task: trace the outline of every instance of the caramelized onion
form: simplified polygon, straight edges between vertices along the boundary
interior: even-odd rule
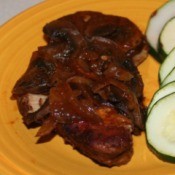
[[[107,68],[109,69],[105,70],[104,75],[108,78],[112,78],[122,81],[129,81],[134,77],[130,72],[126,70],[121,67],[120,67],[117,65],[112,65],[112,64]]]
[[[92,82],[92,80],[86,78],[81,76],[74,76],[72,77],[71,77],[68,79],[67,80],[68,83],[72,83],[81,84],[85,84],[91,86]]]
[[[83,120],[87,121],[91,123],[99,123],[102,121],[101,120],[94,112],[94,107],[89,103],[87,107],[85,104],[86,103],[81,103],[81,101],[77,99],[74,93],[69,84],[65,83],[64,84],[60,84],[56,87],[51,89],[50,96],[50,105],[51,115],[55,117],[55,120],[59,123],[68,123],[72,122],[76,119],[79,120]]]

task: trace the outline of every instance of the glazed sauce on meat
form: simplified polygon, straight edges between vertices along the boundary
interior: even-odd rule
[[[42,137],[46,136],[55,131],[81,152],[100,164],[107,166],[111,166],[124,164],[128,162],[132,155],[132,134],[138,135],[144,128],[144,122],[143,89],[143,83],[137,67],[146,58],[148,46],[143,35],[136,25],[126,18],[117,16],[103,14],[98,12],[83,11],[77,13],[65,16],[46,24],[43,29],[44,34],[48,45],[39,47],[33,54],[29,65],[25,73],[16,83],[13,89],[13,97],[17,100],[19,109],[23,117],[24,123],[29,127],[36,122],[41,126],[38,132],[37,136]],[[44,102],[40,103],[39,97],[44,97]],[[37,109],[34,104],[41,104]],[[28,108],[32,106],[34,110]]]

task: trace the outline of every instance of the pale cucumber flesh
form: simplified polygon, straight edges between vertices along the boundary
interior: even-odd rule
[[[171,82],[175,81],[175,68],[173,68],[173,69],[167,76],[163,81],[161,84],[161,88],[162,87]]]
[[[171,19],[171,18],[175,16],[175,2],[174,0],[170,0],[172,1],[169,1],[162,6],[155,12],[154,11],[154,15],[152,15],[148,23],[148,26],[146,30],[146,37],[151,47],[157,52],[158,50],[158,44],[159,36],[166,22]]]
[[[166,55],[168,55],[170,52],[175,46],[175,18],[173,18],[169,20],[165,25],[162,31],[161,30],[160,39],[159,50]]]
[[[161,99],[162,98],[174,92],[175,92],[175,81],[173,82],[172,82],[164,86],[157,91],[156,92],[153,97],[148,107],[147,114],[149,115],[150,112],[155,103]]]
[[[146,124],[146,135],[148,144],[150,144],[152,148],[162,155],[169,156],[175,160],[175,131],[174,127],[175,123],[175,93],[173,93],[160,99],[153,107],[147,119]]]
[[[175,66],[175,48],[174,48],[165,59],[163,63],[160,65],[159,72],[159,77],[160,83],[162,83],[166,77],[172,70]]]

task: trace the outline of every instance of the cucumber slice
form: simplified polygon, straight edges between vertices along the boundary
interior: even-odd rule
[[[175,66],[172,70],[163,81],[161,84],[161,88],[162,87],[171,82],[175,81]]]
[[[175,46],[175,18],[173,18],[169,20],[165,25],[161,32],[159,40],[159,49],[161,54],[166,57]]]
[[[173,82],[172,82],[168,84],[157,90],[152,99],[148,107],[147,114],[149,115],[150,112],[155,103],[161,99],[162,98],[170,94],[175,92],[175,81]]]
[[[151,47],[155,52],[158,52],[158,46],[159,36],[166,22],[170,20],[171,18],[175,16],[175,0],[170,0],[159,8],[152,14],[148,22],[148,25],[146,31],[146,36],[147,40]]]
[[[163,81],[166,77],[172,70],[175,66],[175,48],[173,48],[173,49],[165,59],[163,63],[160,65],[159,72],[159,78],[161,84]]]
[[[146,134],[147,142],[150,147],[153,151],[158,157],[166,161],[173,162],[175,162],[175,93],[173,93],[161,99],[156,103],[155,104],[150,112],[146,122]]]

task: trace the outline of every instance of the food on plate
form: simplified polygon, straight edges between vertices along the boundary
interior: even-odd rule
[[[171,162],[175,162],[175,151],[174,147],[175,135],[174,129],[175,123],[175,93],[172,93],[162,98],[156,103],[155,104],[150,112],[146,123],[146,127],[147,141],[149,145],[156,155],[161,159]]]
[[[158,89],[155,93],[148,107],[147,112],[147,114],[148,116],[151,110],[154,105],[158,101],[162,98],[174,92],[175,92],[175,81],[171,82],[167,84],[161,88]]]
[[[156,9],[157,10],[153,12],[148,22],[146,33],[146,37],[148,42],[152,49],[152,54],[155,55],[158,60],[158,61],[162,62],[165,58],[165,57],[164,53],[163,56],[160,52],[161,45],[159,43],[159,37],[162,30],[164,26],[171,18],[175,16],[175,10],[174,12],[175,4],[175,0],[169,0],[171,1],[167,1],[167,3],[163,4],[160,8]]]
[[[162,87],[171,82],[175,81],[175,68],[173,68],[169,74],[168,74],[160,85]]]
[[[175,17],[174,17],[168,21],[164,26],[160,34],[159,41],[160,39],[159,43],[160,53],[166,57],[171,51],[175,46],[175,31],[174,33],[175,25]]]
[[[165,59],[163,63],[160,65],[159,71],[159,75],[160,85],[172,70],[175,66],[175,48],[173,49],[172,50]]]
[[[166,3],[160,8],[156,12],[150,19],[146,33],[149,44],[154,48],[161,59],[160,62],[164,62],[160,66],[159,71],[159,75],[160,87],[155,93],[148,107],[147,113],[146,128],[146,134],[147,142],[151,150],[161,159],[165,161],[171,162],[175,162],[175,151],[174,147],[175,147],[174,141],[175,115],[175,110],[174,112],[175,106],[175,42],[173,41],[174,37],[175,15],[174,9],[175,5],[175,0],[171,0]]]
[[[139,135],[144,128],[145,120],[145,108],[143,104],[143,84],[141,76],[137,68],[147,57],[148,47],[144,36],[135,24],[126,18],[117,16],[107,15],[97,12],[87,11],[83,11],[68,15],[53,21],[45,25],[43,29],[48,45],[39,47],[37,51],[33,52],[30,63],[26,71],[16,83],[13,89],[13,98],[17,100],[19,110],[23,117],[23,121],[29,127],[36,123],[41,126],[37,134],[38,137],[43,137],[55,132],[63,137],[65,141],[84,154],[100,164],[111,167],[112,166],[125,164],[131,159],[133,152],[133,146],[132,135]]]

